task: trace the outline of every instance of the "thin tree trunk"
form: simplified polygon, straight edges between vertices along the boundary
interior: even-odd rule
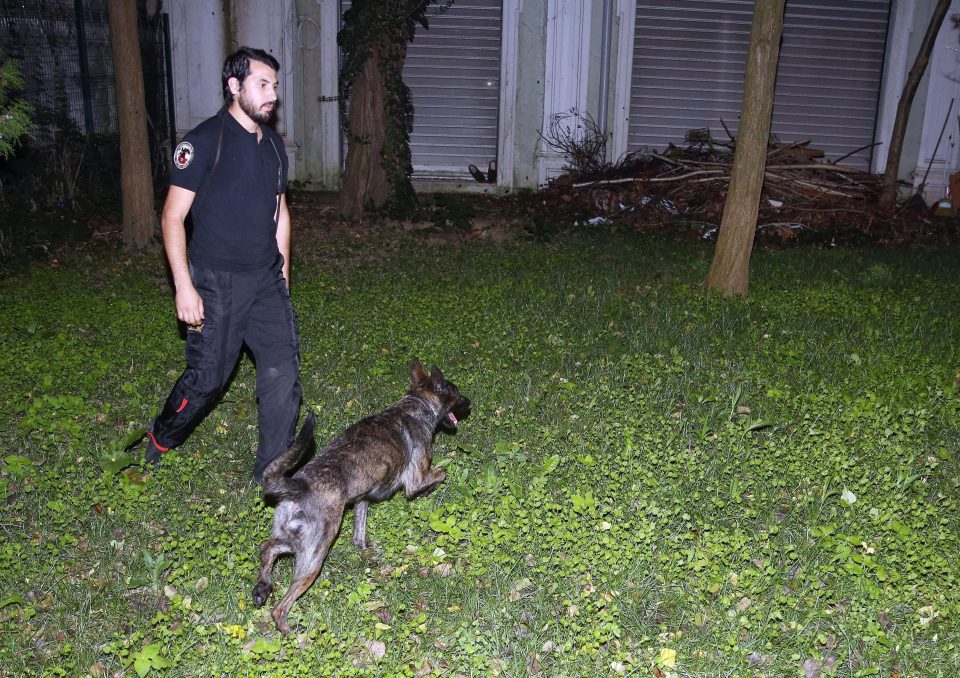
[[[729,187],[726,199],[714,258],[705,283],[707,288],[717,290],[725,294],[745,296],[748,291],[750,259],[755,235],[769,139],[780,41],[783,27],[783,15],[785,0],[756,0],[749,49],[747,57],[743,100]]]
[[[880,207],[891,210],[896,204],[898,189],[899,168],[909,114],[919,84],[926,69],[938,34],[952,0],[938,0],[913,65],[905,81],[903,91],[899,100],[890,140],[879,200]]]
[[[129,247],[144,248],[158,230],[158,218],[155,209],[153,183],[150,163],[143,80],[138,31],[136,2],[132,0],[107,0],[115,77],[121,157],[121,178],[124,244]]]
[[[350,136],[342,189],[340,193],[341,211],[348,219],[360,219],[367,205],[381,206],[389,197],[389,184],[381,162],[387,121],[384,100],[385,85],[378,58],[375,51],[365,63],[352,88],[349,115],[349,132]]]

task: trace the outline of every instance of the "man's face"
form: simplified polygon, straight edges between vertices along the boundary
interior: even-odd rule
[[[251,60],[248,74],[240,84],[237,99],[239,106],[245,114],[258,123],[265,123],[269,121],[276,106],[277,100],[276,90],[278,86],[277,73],[267,65],[258,61]]]

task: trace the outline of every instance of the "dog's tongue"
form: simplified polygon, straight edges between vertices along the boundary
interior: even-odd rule
[[[458,421],[457,418],[452,411],[447,413],[449,414],[447,415],[449,419],[453,425],[457,425]]]

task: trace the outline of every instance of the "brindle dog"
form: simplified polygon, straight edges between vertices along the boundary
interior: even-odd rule
[[[264,472],[264,498],[277,504],[271,537],[261,545],[259,578],[252,593],[255,607],[262,607],[272,591],[272,570],[277,556],[294,553],[295,561],[292,586],[271,614],[280,633],[289,634],[288,614],[295,601],[309,588],[318,575],[328,552],[339,531],[345,508],[353,504],[355,524],[353,543],[363,549],[366,545],[366,519],[369,502],[386,500],[402,487],[407,500],[428,493],[437,487],[447,476],[443,469],[431,468],[433,439],[438,430],[455,431],[459,420],[469,416],[471,403],[435,366],[429,376],[416,358],[411,364],[412,386],[405,396],[382,412],[357,422],[333,440],[311,460],[290,477],[284,475],[294,468],[313,440],[315,418],[311,413],[290,449],[272,462]]]

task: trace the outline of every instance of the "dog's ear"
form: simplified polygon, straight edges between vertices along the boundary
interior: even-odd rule
[[[411,363],[411,370],[412,382],[414,386],[425,383],[427,379],[426,373],[422,365],[418,359],[414,358]]]
[[[431,380],[435,390],[439,391],[445,382],[444,376],[441,371],[438,367],[434,366],[431,373]]]

